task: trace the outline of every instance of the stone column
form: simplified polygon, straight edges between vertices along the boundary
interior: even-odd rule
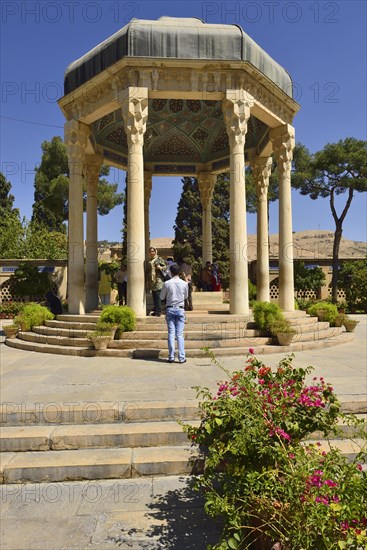
[[[269,178],[271,173],[272,157],[256,157],[253,162],[253,172],[256,186],[257,198],[257,300],[270,302],[270,294],[269,285],[270,281],[269,274],[269,250],[268,207],[268,202],[267,198],[269,182]]]
[[[145,170],[144,175],[144,217],[145,239],[145,255],[146,259],[149,255],[148,252],[150,245],[150,231],[149,210],[149,206],[152,188],[152,173]]]
[[[245,174],[245,162],[244,153],[245,137],[247,130],[247,125],[250,115],[250,109],[253,104],[249,99],[249,95],[243,90],[227,90],[223,106],[224,116],[230,147],[230,313],[247,315],[249,311],[248,294],[248,268],[247,245],[246,209]]]
[[[200,172],[198,175],[198,184],[201,197],[202,207],[202,261],[204,266],[207,261],[213,262],[212,243],[212,218],[211,205],[214,187],[217,176],[212,174],[209,172]]]
[[[85,297],[85,307],[86,311],[92,311],[98,307],[98,234],[97,207],[97,198],[99,175],[102,164],[102,156],[97,154],[91,155],[87,154],[86,157],[85,169],[84,173],[86,181],[87,199],[86,239],[86,274]]]
[[[277,165],[279,180],[279,304],[282,309],[286,311],[294,311],[294,288],[293,255],[292,218],[291,195],[291,166],[293,153],[293,149],[295,144],[294,129],[291,125],[287,124],[286,125],[276,128],[270,130],[270,137],[273,144],[274,155]]]
[[[143,150],[144,136],[148,114],[148,89],[141,87],[130,87],[120,93],[118,97],[121,106],[128,143],[128,179],[127,183],[128,191],[127,220],[127,265],[128,287],[128,304],[135,312],[137,316],[146,316],[144,264],[145,254],[144,194],[144,173]]]
[[[75,120],[70,120],[65,123],[65,142],[67,147],[67,151],[69,167],[69,204],[68,227],[68,309],[69,313],[80,314],[85,314],[84,299],[84,253],[83,230],[83,169],[85,161],[85,151],[90,131],[88,126]]]

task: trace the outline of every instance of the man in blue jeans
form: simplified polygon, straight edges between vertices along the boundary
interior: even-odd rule
[[[168,349],[169,353],[168,362],[173,364],[175,357],[175,339],[177,339],[178,353],[178,357],[179,363],[186,363],[183,330],[184,332],[185,316],[184,303],[188,296],[188,284],[179,277],[179,268],[175,263],[169,267],[173,278],[165,282],[160,294],[161,300],[166,300],[166,319],[168,330]]]

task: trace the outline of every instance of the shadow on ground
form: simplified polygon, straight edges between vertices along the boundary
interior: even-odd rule
[[[192,488],[191,484],[177,489],[166,491],[164,495],[156,495],[149,507],[152,511],[145,513],[145,519],[149,527],[143,532],[139,529],[134,528],[125,530],[121,529],[121,535],[109,537],[110,541],[122,548],[145,550],[156,550],[160,549],[171,550],[206,550],[208,544],[214,544],[219,541],[221,530],[221,523],[205,514],[203,506],[205,500]]]

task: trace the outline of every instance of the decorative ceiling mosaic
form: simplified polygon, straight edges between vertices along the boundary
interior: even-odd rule
[[[151,99],[148,105],[148,118],[146,130],[144,137],[144,160],[148,162],[163,163],[201,163],[214,162],[227,158],[229,154],[229,144],[220,101],[189,100],[179,99]],[[122,116],[120,109],[97,120],[92,126],[92,132],[95,142],[104,148],[126,156],[128,151],[127,140]],[[255,117],[251,116],[248,125],[245,150],[250,149],[260,144],[264,145],[267,140],[268,127]]]

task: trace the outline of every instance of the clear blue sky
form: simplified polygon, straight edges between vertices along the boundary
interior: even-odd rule
[[[163,15],[200,18],[209,23],[237,24],[290,73],[295,83],[295,98],[303,107],[295,117],[296,139],[314,152],[326,144],[350,136],[366,140],[366,4],[363,0],[333,1],[303,0],[298,2],[277,0],[231,2],[167,1],[50,1],[1,1],[1,169],[11,183],[16,205],[27,219],[31,216],[34,188],[34,167],[41,161],[41,142],[63,134],[64,117],[56,102],[63,94],[63,75],[67,65],[113,34],[133,17],[144,19],[157,19]],[[182,186],[180,178],[158,178],[154,178],[151,205],[151,237],[174,236],[173,227]],[[310,229],[333,229],[334,225],[327,199],[313,201],[293,191],[293,224],[295,232]],[[344,226],[344,236],[349,239],[366,241],[366,194],[355,196]],[[99,238],[119,241],[123,207],[117,207],[107,216],[99,218]],[[271,206],[270,232],[277,232],[277,204]],[[119,190],[124,186],[124,172],[112,169],[112,180],[119,182]],[[248,215],[248,232],[256,232],[256,215]],[[345,201],[342,194],[339,206]]]

